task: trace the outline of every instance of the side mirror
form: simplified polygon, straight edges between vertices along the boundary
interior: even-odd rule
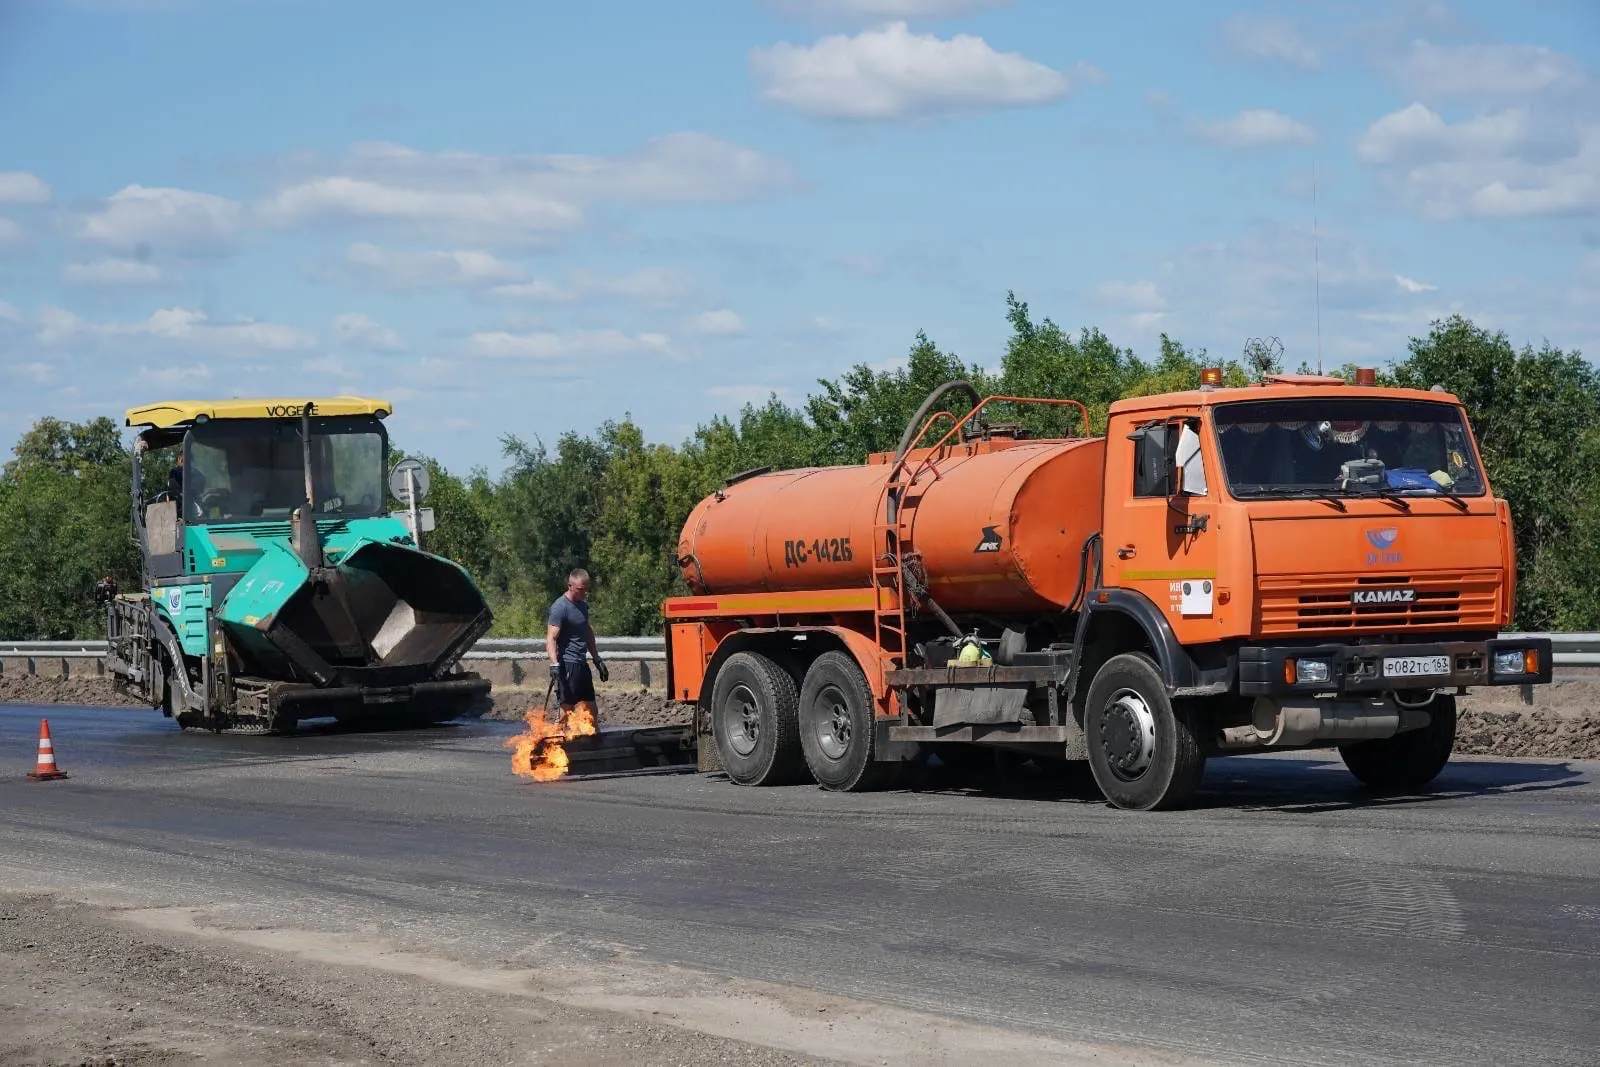
[[[1199,435],[1188,423],[1184,423],[1180,431],[1174,458],[1174,466],[1171,483],[1173,496],[1207,496],[1208,492]]]

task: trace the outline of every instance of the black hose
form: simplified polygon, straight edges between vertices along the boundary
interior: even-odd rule
[[[896,470],[913,443],[919,430],[926,419],[946,393],[955,390],[964,391],[970,398],[972,407],[976,407],[981,399],[977,390],[970,382],[963,380],[954,380],[937,387],[924,401],[908,423],[897,447],[893,470]]]
[[[1091,550],[1095,550],[1096,565],[1095,570],[1095,580],[1097,584],[1100,578],[1102,557],[1097,547],[1102,535],[1097,530],[1086,538],[1080,552],[1080,563],[1077,586],[1063,613],[1073,612],[1078,609],[1081,598],[1086,594],[1089,577],[1089,561]]]

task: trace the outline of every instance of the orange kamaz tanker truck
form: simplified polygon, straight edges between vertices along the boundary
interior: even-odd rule
[[[948,382],[928,397],[895,449],[856,465],[734,475],[693,510],[682,529],[677,561],[691,594],[666,600],[668,683],[673,698],[695,703],[700,760],[745,786],[812,780],[834,791],[879,788],[931,751],[951,763],[992,746],[1035,757],[1088,761],[1099,790],[1122,809],[1177,807],[1197,789],[1208,756],[1337,747],[1353,775],[1376,790],[1419,789],[1441,772],[1454,747],[1457,695],[1470,686],[1543,684],[1551,678],[1549,639],[1502,639],[1516,594],[1512,515],[1492,490],[1462,405],[1446,392],[1377,388],[1370,370],[1343,378],[1279,374],[1254,387],[1222,388],[1220,371],[1207,369],[1199,390],[1123,400],[1111,406],[1105,436],[1089,436],[1087,411],[1075,401],[980,396],[968,382]],[[1050,404],[1082,419],[1084,435],[1040,440],[991,414]]]

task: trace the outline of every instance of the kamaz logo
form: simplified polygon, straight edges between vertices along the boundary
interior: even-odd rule
[[[1399,530],[1393,526],[1384,528],[1372,528],[1365,531],[1366,537],[1370,545],[1375,549],[1381,551],[1389,549],[1396,542]]]
[[[1351,593],[1351,602],[1356,605],[1389,604],[1406,604],[1415,603],[1417,591],[1413,588],[1391,588],[1389,589],[1357,589]]]

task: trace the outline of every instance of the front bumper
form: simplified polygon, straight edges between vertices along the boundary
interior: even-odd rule
[[[1276,696],[1317,693],[1378,694],[1391,690],[1425,690],[1475,686],[1544,684],[1551,681],[1553,647],[1549,638],[1530,638],[1381,644],[1325,644],[1301,646],[1243,646],[1238,653],[1239,694],[1247,696]],[[1537,655],[1536,670],[1505,673],[1495,671],[1495,653],[1531,650]],[[1447,660],[1445,673],[1386,673],[1386,661],[1401,659],[1413,662],[1438,657]],[[1288,661],[1325,661],[1328,665],[1328,679],[1292,683],[1293,667],[1285,668]]]

